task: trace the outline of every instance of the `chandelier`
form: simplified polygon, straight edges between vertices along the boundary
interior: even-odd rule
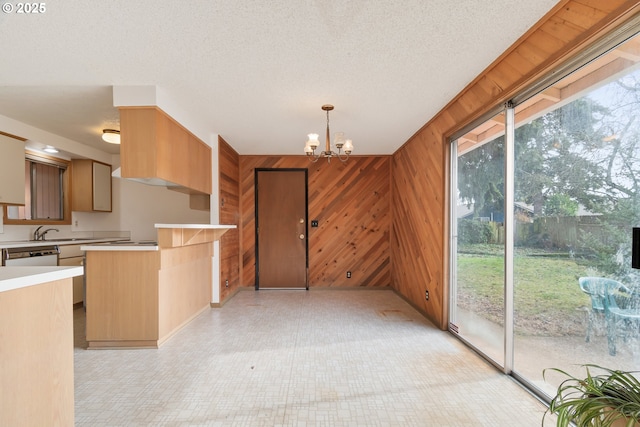
[[[337,153],[331,150],[329,123],[329,112],[335,109],[333,105],[326,104],[321,107],[323,111],[326,111],[327,117],[325,151],[315,152],[319,145],[318,134],[313,133],[308,135],[308,139],[304,148],[306,154],[312,162],[316,162],[320,157],[326,157],[329,163],[332,157],[337,157],[342,163],[346,162],[353,149],[353,145],[350,139],[345,140],[343,131],[336,133],[334,137],[334,145],[337,150]]]

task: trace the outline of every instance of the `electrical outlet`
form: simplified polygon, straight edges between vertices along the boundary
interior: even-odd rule
[[[225,280],[225,287],[229,287],[229,280],[227,280],[229,279]]]
[[[346,276],[349,280],[351,277],[351,271],[347,271],[346,274]]]
[[[428,302],[429,298],[429,291],[427,290],[425,290],[425,298]]]

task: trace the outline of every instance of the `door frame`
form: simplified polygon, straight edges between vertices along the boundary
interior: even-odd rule
[[[255,239],[255,290],[259,291],[259,238],[258,231],[259,227],[258,188],[258,178],[260,172],[304,172],[304,177],[305,195],[304,200],[305,206],[304,210],[305,214],[305,225],[304,229],[305,235],[305,289],[309,291],[309,237],[308,230],[309,226],[308,213],[308,168],[254,168],[254,185],[255,227],[254,231]]]

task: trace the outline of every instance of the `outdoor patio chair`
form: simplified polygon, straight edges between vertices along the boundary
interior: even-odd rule
[[[640,310],[638,307],[638,302],[632,293],[632,295],[625,296],[626,300],[623,308],[619,306],[615,295],[610,295],[604,299],[605,317],[606,321],[608,342],[609,354],[613,356],[616,354],[616,339],[620,336],[626,341],[632,338],[637,338],[639,334],[640,318]]]
[[[580,289],[591,297],[591,308],[585,341],[589,342],[593,326],[598,317],[604,317],[606,324],[609,354],[613,356],[616,352],[615,339],[618,332],[616,328],[618,317],[612,313],[624,311],[618,305],[618,298],[628,298],[631,294],[630,289],[618,281],[612,279],[600,277],[580,277],[579,280]]]

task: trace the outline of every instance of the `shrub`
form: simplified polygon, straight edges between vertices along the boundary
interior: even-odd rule
[[[464,219],[458,220],[458,243],[465,244],[483,244],[494,243],[496,232],[495,223],[483,221]]]

